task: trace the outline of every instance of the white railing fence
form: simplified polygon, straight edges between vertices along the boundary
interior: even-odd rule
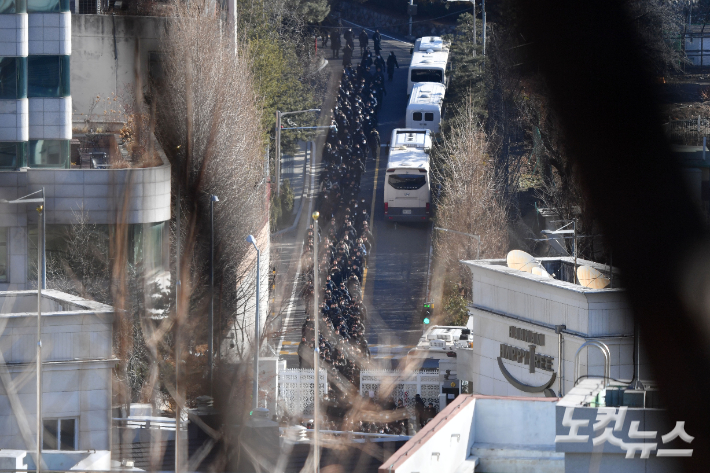
[[[278,384],[279,388],[278,415],[300,416],[312,413],[313,409],[314,373],[314,369],[288,369],[284,370],[280,370]],[[319,369],[319,384],[321,396],[328,392],[327,387],[327,371],[324,369]]]

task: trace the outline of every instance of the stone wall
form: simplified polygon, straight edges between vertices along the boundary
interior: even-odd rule
[[[347,2],[342,2],[340,12],[342,20],[347,20],[359,25],[372,29],[379,28],[381,33],[385,34],[389,33],[404,37],[409,34],[408,17],[406,14],[399,16],[374,11],[364,6]],[[419,21],[415,15],[412,27],[412,34],[417,38],[424,36],[440,36],[453,33],[455,29],[454,25],[445,24],[429,21]],[[347,26],[346,22],[343,26]]]

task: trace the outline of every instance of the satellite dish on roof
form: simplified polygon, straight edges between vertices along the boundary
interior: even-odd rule
[[[539,263],[535,260],[533,256],[523,251],[519,250],[511,250],[507,255],[506,259],[508,267],[519,270],[527,272],[531,272],[533,267],[539,266]]]
[[[539,276],[548,278],[552,277],[549,274],[539,262],[535,262],[539,265],[538,266],[532,267],[531,274]]]
[[[603,289],[609,286],[611,280],[595,268],[585,265],[577,268],[577,278],[582,286],[593,289]]]

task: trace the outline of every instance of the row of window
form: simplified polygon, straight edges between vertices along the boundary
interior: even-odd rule
[[[70,97],[70,56],[66,55],[53,56],[51,55],[45,56],[34,55],[26,57],[0,57],[0,99],[12,99],[44,97]]]
[[[66,168],[70,168],[70,141],[66,140],[31,140],[28,142],[0,142],[0,169],[17,169],[23,167],[39,168],[37,167]]]
[[[425,112],[427,113],[424,113],[424,121],[433,121],[434,119],[434,114],[429,112]],[[422,112],[414,112],[413,115],[413,120],[416,121],[422,121]]]
[[[0,0],[0,14],[34,13],[45,13],[66,12],[70,12],[70,0]]]

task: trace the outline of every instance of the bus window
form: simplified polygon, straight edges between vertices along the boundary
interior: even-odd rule
[[[434,119],[434,114],[432,113],[425,113],[425,121],[433,121]]]
[[[442,81],[443,75],[441,70],[429,69],[413,69],[411,72],[411,82],[436,82],[441,83]]]
[[[414,190],[419,189],[426,184],[426,180],[425,176],[421,175],[412,175],[402,174],[396,175],[392,174],[394,175],[389,175],[388,184],[392,187],[397,190]]]
[[[422,119],[422,113],[420,112],[414,112],[413,115],[413,120],[416,121],[421,121]]]

